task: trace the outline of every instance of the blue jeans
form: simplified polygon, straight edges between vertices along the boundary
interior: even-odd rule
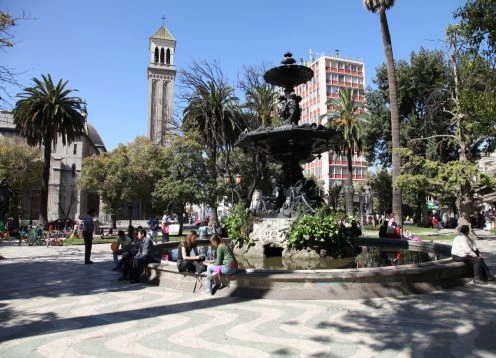
[[[224,275],[231,275],[236,273],[238,269],[237,266],[228,266],[222,265],[221,268],[221,274]],[[207,266],[207,276],[212,274],[214,273],[215,265],[211,264]],[[212,289],[214,280],[207,280],[207,288],[210,292]]]

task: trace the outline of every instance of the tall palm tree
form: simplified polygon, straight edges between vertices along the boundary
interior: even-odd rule
[[[373,13],[378,13],[380,18],[381,31],[386,60],[389,88],[391,119],[392,143],[392,168],[393,186],[394,184],[394,179],[400,176],[401,172],[401,165],[399,149],[400,147],[400,129],[397,90],[396,80],[394,59],[391,40],[386,13],[394,4],[394,0],[363,0],[363,3],[367,10]],[[402,225],[402,204],[401,189],[393,187],[393,212],[395,213],[398,223]]]
[[[78,97],[69,96],[76,90],[66,89],[67,81],[59,80],[57,84],[53,83],[51,75],[42,75],[42,79],[33,78],[34,85],[25,89],[17,95],[20,99],[16,104],[13,114],[16,130],[27,139],[27,143],[32,146],[43,146],[43,167],[41,189],[40,218],[41,222],[47,222],[48,188],[52,148],[60,139],[65,146],[84,133],[85,125],[85,117],[82,113],[86,110],[85,103]]]
[[[344,141],[342,148],[338,149],[338,153],[341,150],[345,152],[347,159],[347,165],[348,175],[346,179],[345,201],[346,203],[346,215],[353,216],[353,196],[354,196],[352,172],[353,165],[353,153],[360,153],[363,146],[362,137],[361,138],[362,129],[361,125],[364,119],[362,112],[362,108],[360,103],[354,100],[354,91],[349,88],[340,88],[338,98],[331,98],[326,102],[332,108],[327,115],[328,119],[328,126],[335,129],[343,135]]]
[[[183,126],[184,131],[193,130],[199,134],[200,142],[206,150],[208,157],[208,177],[215,181],[219,177],[225,175],[221,171],[227,169],[229,172],[229,154],[241,132],[243,127],[242,123],[243,117],[240,112],[239,99],[235,96],[233,88],[227,84],[208,80],[199,84],[194,88],[188,104],[184,111]],[[209,195],[206,199],[211,207],[215,207],[216,203],[217,193],[209,191]],[[224,154],[225,163],[219,166],[218,159],[220,151]],[[212,221],[217,222],[217,211],[213,209]],[[241,193],[237,192],[238,197],[241,197]],[[235,173],[226,173],[233,176]]]

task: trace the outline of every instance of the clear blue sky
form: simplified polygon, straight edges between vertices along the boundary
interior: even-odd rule
[[[21,73],[18,78],[24,87],[30,85],[32,78],[49,72],[56,81],[61,78],[69,81],[69,88],[78,89],[79,94],[88,104],[89,120],[99,132],[108,150],[114,149],[118,144],[131,142],[139,135],[147,135],[147,66],[149,62],[149,38],[162,24],[162,16],[166,16],[165,25],[177,40],[175,63],[177,70],[187,69],[193,60],[217,61],[233,85],[245,65],[278,65],[285,51],[291,51],[296,59],[308,58],[309,48],[314,54],[321,53],[332,54],[338,48],[342,57],[360,59],[365,62],[367,85],[371,85],[376,67],[385,62],[378,15],[370,13],[363,7],[362,0],[317,0],[309,2],[286,0],[247,1],[153,0],[142,1],[124,0],[91,0],[79,1],[57,0],[0,0],[0,8],[14,16],[21,16],[22,12],[33,20],[20,21],[13,30],[15,46],[2,54],[2,64]],[[408,59],[411,52],[421,48],[442,49],[446,26],[453,22],[452,11],[465,4],[465,0],[397,0],[395,6],[387,13],[392,39],[395,59]],[[10,89],[15,95],[20,89]]]

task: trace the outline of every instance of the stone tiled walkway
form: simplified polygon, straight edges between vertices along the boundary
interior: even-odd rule
[[[20,247],[1,243],[0,254],[8,259],[0,262],[0,357],[254,357],[494,357],[496,353],[496,283],[485,287],[468,285],[447,291],[405,297],[342,301],[332,300],[309,301],[247,300],[238,298],[207,296],[157,287],[119,282],[117,273],[111,271],[111,257],[108,253],[108,245],[95,245],[93,259],[94,265],[82,265],[83,246],[53,247]],[[492,269],[496,272],[496,238],[486,238],[477,242]]]

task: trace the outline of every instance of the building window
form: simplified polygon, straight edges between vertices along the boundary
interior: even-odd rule
[[[74,163],[72,166],[72,177],[74,178],[76,175],[76,166]]]
[[[170,58],[171,52],[170,54],[170,49],[168,48],[166,52],[166,64],[170,64]]]
[[[156,64],[159,60],[159,51],[158,47],[155,47],[154,56],[154,61]]]
[[[160,63],[163,64],[164,64],[165,53],[163,48],[161,48],[160,53]]]
[[[73,149],[73,154],[76,155],[77,153],[77,144],[74,144]]]

